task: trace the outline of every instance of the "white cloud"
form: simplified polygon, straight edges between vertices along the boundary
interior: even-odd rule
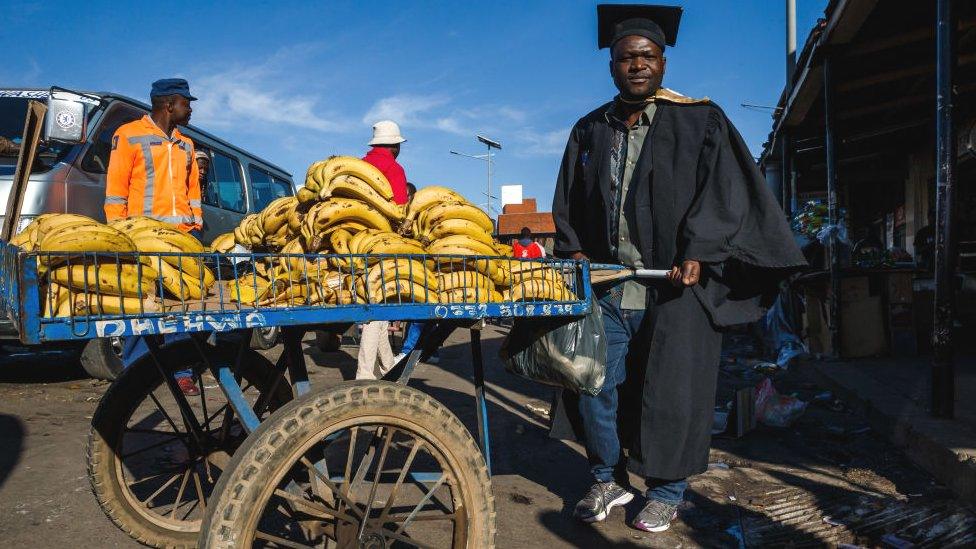
[[[517,133],[517,139],[522,143],[516,154],[522,156],[542,156],[561,155],[564,151],[571,128],[566,128],[550,131],[539,132],[530,127],[523,129]]]
[[[388,119],[392,120],[403,126],[411,125],[425,127],[437,126],[425,116],[433,109],[444,106],[448,101],[446,97],[429,95],[413,95],[405,94],[391,96],[378,100],[363,117],[362,123],[370,125],[380,120]]]
[[[194,123],[206,126],[241,129],[252,127],[256,124],[282,125],[324,132],[338,132],[347,128],[348,124],[339,117],[326,112],[306,89],[291,91],[300,87],[299,83],[289,80],[287,68],[282,62],[283,58],[301,56],[311,50],[306,47],[283,50],[272,55],[260,63],[235,66],[191,78],[191,85],[194,93],[199,99],[194,105]]]
[[[470,136],[474,132],[468,128],[464,127],[457,117],[445,117],[437,120],[436,127],[441,130],[450,133],[458,135],[466,135]]]

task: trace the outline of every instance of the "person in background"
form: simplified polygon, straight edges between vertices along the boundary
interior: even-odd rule
[[[198,179],[201,190],[201,196],[206,196],[209,168],[210,170],[211,159],[208,151],[199,147],[195,152],[195,159],[197,163],[199,175]]]
[[[527,227],[523,227],[520,232],[520,238],[513,243],[513,257],[521,259],[531,259],[546,258],[545,248],[534,240],[531,230]]]
[[[158,80],[151,85],[151,113],[137,120],[120,126],[113,137],[107,173],[104,211],[108,222],[133,216],[146,216],[175,225],[199,239],[202,228],[201,192],[200,177],[192,140],[181,133],[176,127],[188,124],[192,113],[190,102],[197,99],[190,94],[187,80],[171,78]],[[128,367],[149,350],[142,337],[127,337],[124,343],[122,357],[123,367]],[[198,395],[200,391],[194,382],[192,370],[182,370],[173,374],[180,388],[188,396]],[[172,334],[164,337],[164,342],[172,342],[186,335]]]
[[[406,205],[409,199],[407,181],[403,167],[397,161],[402,145],[406,140],[401,135],[399,126],[394,121],[382,120],[373,125],[373,137],[368,144],[372,147],[363,159],[379,169],[390,183],[394,202],[399,205]],[[394,356],[389,340],[390,321],[373,321],[360,326],[360,344],[357,365],[356,379],[380,379],[395,365]]]
[[[404,339],[400,351],[394,358],[394,364],[398,364],[415,349],[419,341],[424,327],[426,323],[414,321],[408,323],[404,332]],[[408,204],[416,192],[416,187],[411,183],[407,183],[408,197]],[[441,360],[436,350],[426,361],[431,364],[438,364]]]

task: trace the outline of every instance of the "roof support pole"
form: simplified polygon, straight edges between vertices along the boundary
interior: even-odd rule
[[[792,176],[794,172],[793,167],[793,142],[788,133],[784,133],[782,140],[782,197],[781,204],[787,217],[792,216],[795,210],[793,206],[794,201],[795,185]]]
[[[956,61],[954,24],[951,0],[937,0],[936,32],[936,219],[934,264],[935,268],[935,308],[933,330],[933,340],[934,354],[931,375],[931,412],[935,417],[952,418],[954,414],[955,391],[952,334],[954,306],[954,283],[956,256],[953,224],[955,208],[954,184],[955,180],[956,143],[953,125],[952,69]]]
[[[831,227],[837,227],[839,222],[837,183],[836,143],[834,133],[834,123],[833,98],[834,86],[832,80],[832,53],[827,53],[823,60],[823,69],[826,171],[828,220]],[[829,324],[833,356],[840,356],[840,271],[838,235],[836,229],[829,232],[828,244],[830,296],[829,303]]]

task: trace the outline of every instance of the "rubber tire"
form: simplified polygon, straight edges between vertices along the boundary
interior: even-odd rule
[[[317,348],[322,352],[335,352],[340,351],[342,335],[328,330],[319,330],[315,332],[316,344]]]
[[[413,423],[426,433],[432,442],[454,464],[468,504],[473,511],[469,523],[468,548],[494,548],[495,530],[495,509],[490,479],[484,458],[471,435],[454,413],[430,396],[413,388],[385,381],[349,381],[325,390],[311,392],[285,405],[248,437],[231,459],[227,474],[222,475],[213,491],[203,523],[200,546],[205,549],[241,547],[244,542],[238,540],[263,512],[260,502],[265,501],[286,471],[280,469],[289,466],[305,443],[331,425],[361,416],[390,416]]]
[[[101,509],[118,527],[140,543],[157,548],[190,548],[198,546],[199,529],[177,531],[151,522],[131,508],[115,475],[116,459],[114,448],[121,432],[120,417],[129,418],[151,389],[163,383],[150,357],[146,356],[125,370],[104,394],[93,416],[87,447],[88,475],[92,490]],[[273,364],[261,354],[249,350],[242,361],[241,374],[244,378],[268,388],[276,376]],[[172,372],[186,367],[179,359],[198,355],[190,340],[163,347],[162,361]],[[283,379],[276,390],[277,407],[291,399],[290,385]],[[216,349],[230,359],[238,349],[234,345]]]
[[[256,328],[252,329],[251,341],[250,345],[252,349],[264,350],[268,350],[276,346],[279,342],[281,331],[280,327],[272,327],[268,328]]]
[[[89,340],[83,347],[79,360],[86,373],[93,378],[107,380],[115,380],[123,370],[121,356],[115,351],[111,338],[98,338]]]

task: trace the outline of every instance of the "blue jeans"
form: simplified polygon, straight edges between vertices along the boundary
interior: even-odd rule
[[[408,325],[400,352],[405,355],[409,355],[416,347],[419,342],[425,326],[425,322],[414,321],[409,323]],[[438,356],[439,349],[433,351],[432,356]]]
[[[126,369],[149,351],[143,337],[136,336],[124,338],[123,343],[122,359],[123,369]],[[175,334],[165,334],[163,337],[163,345],[176,341],[190,338],[189,334],[181,333]],[[178,370],[173,375],[175,379],[188,378],[193,376],[192,369]],[[198,230],[193,230],[188,233],[198,239],[202,239],[202,231]]]
[[[420,339],[421,334],[423,330],[424,324],[420,322],[410,322],[407,327],[400,353],[409,354],[416,346]]]
[[[607,343],[606,377],[600,393],[595,396],[584,394],[579,395],[579,408],[582,419],[585,445],[593,477],[598,482],[608,482],[615,479],[615,472],[624,470],[621,446],[617,429],[618,386],[625,381],[627,374],[627,356],[631,340],[639,333],[643,320],[645,311],[620,308],[623,291],[621,284],[604,290],[605,294],[598,293]],[[647,478],[647,498],[673,504],[681,503],[687,484],[685,479],[670,480]]]

